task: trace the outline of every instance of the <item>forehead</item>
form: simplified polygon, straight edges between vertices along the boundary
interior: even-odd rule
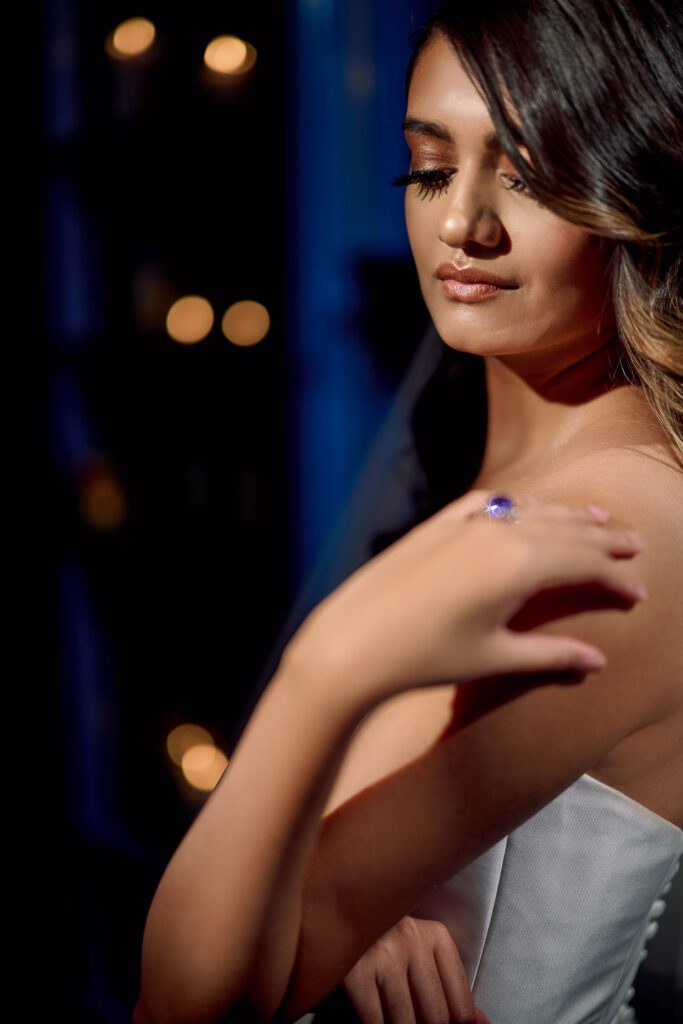
[[[475,137],[488,149],[500,149],[498,137],[485,102],[465,70],[452,46],[441,33],[437,33],[422,50],[414,68],[409,88],[406,119],[403,126],[406,137],[423,133],[450,143],[463,136]],[[508,100],[503,97],[516,128],[513,133],[518,144],[524,146],[517,119]]]
[[[435,90],[443,90],[473,100],[477,100],[486,109],[481,98],[451,44],[441,32],[436,32],[422,49],[414,67],[410,84],[409,96],[418,95]]]

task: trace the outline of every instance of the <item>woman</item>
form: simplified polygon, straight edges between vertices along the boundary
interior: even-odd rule
[[[474,998],[494,1024],[608,1024],[620,1014],[649,919],[683,851],[681,650],[677,560],[683,551],[683,431],[681,427],[680,180],[683,101],[675,67],[683,54],[681,6],[666,15],[655,5],[487,3],[482,15],[447,3],[422,36],[410,75],[405,128],[415,182],[406,195],[407,227],[425,302],[444,344],[485,368],[487,423],[482,458],[467,492],[439,509],[344,581],[304,620],[251,718],[223,777],[173,856],[154,897],[143,938],[141,992],[134,1023],[207,1021],[255,1008],[261,1020],[295,1020],[330,993],[383,935],[419,907],[436,920],[451,882],[470,874],[472,901],[456,905],[464,923],[458,949],[474,934],[476,965],[486,983]],[[464,267],[505,279],[498,290],[461,290],[440,278]],[[479,510],[501,492],[517,499],[518,523],[488,522]],[[608,522],[592,520],[584,505],[597,501],[611,510]],[[624,531],[629,525],[647,536],[645,550]],[[500,955],[486,971],[487,943]]]
[[[483,211],[478,233],[467,234],[462,222],[482,211],[464,181],[458,194],[458,179],[471,172],[473,190],[486,191],[485,175],[478,173],[476,145],[468,149],[469,136],[457,135],[468,101],[477,102],[455,54],[469,55],[475,79],[482,83],[484,95],[499,97],[497,70],[509,87],[501,101],[523,110],[523,138],[535,140],[533,170],[542,157],[549,182],[561,182],[569,203],[586,215],[587,228],[607,230],[612,263],[610,295],[619,309],[619,331],[614,330],[614,302],[610,303],[601,331],[608,344],[599,355],[608,355],[610,343],[618,363],[611,385],[620,389],[607,397],[621,401],[640,393],[622,386],[629,354],[632,379],[638,380],[670,443],[671,473],[642,483],[641,507],[650,506],[653,535],[660,534],[669,516],[661,499],[675,502],[674,494],[680,494],[681,403],[680,250],[681,200],[673,182],[681,177],[681,5],[584,4],[565,12],[556,4],[531,4],[520,18],[518,5],[487,4],[483,15],[444,3],[419,33],[407,75],[408,112],[428,112],[428,120],[438,121],[437,108],[458,114],[444,118],[457,132],[453,143],[409,125],[407,135],[418,191],[409,190],[406,200],[407,224],[426,302],[443,340],[460,350],[484,354],[483,360],[467,356],[451,362],[452,387],[445,374],[419,398],[414,434],[425,457],[435,502],[446,500],[455,478],[444,457],[439,464],[437,432],[444,436],[446,408],[467,407],[457,420],[451,411],[452,436],[462,436],[468,423],[479,424],[481,362],[485,363],[486,383],[493,405],[483,464],[478,439],[470,446],[474,452],[472,478],[476,485],[498,480],[495,446],[499,444],[509,486],[520,480],[531,454],[524,435],[519,459],[505,454],[516,450],[512,430],[521,426],[522,416],[497,414],[521,394],[500,377],[503,360],[487,358],[483,340],[466,331],[465,316],[474,318],[474,309],[443,301],[429,270],[437,264],[440,241],[453,248],[452,265],[464,265],[465,251],[471,254],[474,265],[494,269],[503,235],[508,232],[512,255],[526,247],[523,286],[542,301],[542,288],[546,286],[548,310],[552,310],[553,333],[562,334],[557,317],[558,304],[575,301],[569,290],[576,279],[582,281],[582,296],[591,301],[597,290],[591,287],[589,261],[578,265],[573,280],[564,261],[572,252],[561,248],[572,236],[541,231],[553,218],[544,221],[534,199],[539,197],[566,217],[571,230],[572,208],[555,203],[565,195],[549,195],[544,181],[527,176],[534,187],[527,202],[535,202],[531,210],[520,201],[518,209],[525,212],[523,229],[518,230],[512,202],[496,221],[500,206]],[[448,1008],[454,1020],[459,1009],[469,1020],[473,1007],[468,985],[483,1006],[495,1007],[507,985],[517,990],[514,955],[487,929],[485,896],[496,892],[500,866],[495,860],[511,853],[501,845],[415,908],[416,919],[408,917],[365,954],[345,979],[345,988],[363,1021],[391,1021],[442,1020]],[[634,409],[637,420],[619,443],[590,428],[565,442],[552,420],[537,417],[535,424],[543,451],[528,465],[534,481],[523,481],[535,493],[557,495],[571,474],[587,472],[608,505],[612,496],[604,488],[622,472],[625,488],[635,482],[648,460],[644,427],[651,417]],[[672,762],[667,782],[665,770],[648,794],[643,781],[652,764],[657,731],[651,729],[652,750],[640,730],[601,760],[582,781],[587,797],[597,778],[635,799],[639,806],[621,805],[638,818],[641,805],[662,810],[663,821],[650,818],[652,828],[676,839],[668,821],[679,824],[680,764]],[[391,741],[377,722],[373,733],[359,738],[354,756],[347,759],[338,786],[337,801],[347,798],[362,781],[366,763]],[[585,934],[574,929],[578,946],[583,941],[583,957],[577,955],[578,987],[587,985],[580,968],[593,957],[602,971],[605,959],[587,944],[597,928],[605,926],[599,904],[597,921],[589,917]],[[630,201],[640,228],[663,229],[662,248],[635,244],[644,234],[620,222],[626,200]],[[537,893],[537,924],[563,902],[563,892],[552,892],[552,879],[545,878]],[[600,195],[622,197],[622,210],[597,211],[585,201]],[[678,669],[673,678],[681,680],[683,655],[673,638],[663,642]],[[590,416],[592,407],[598,414],[602,401],[588,403],[577,388],[575,408]],[[500,316],[509,351],[515,341],[515,321]],[[566,984],[569,1001],[567,1020],[579,1019],[575,990]],[[557,951],[546,926],[543,956],[549,964]],[[410,979],[405,966],[417,957],[429,966]],[[674,684],[670,736],[682,736],[673,711],[679,703]],[[437,941],[449,966],[438,972],[432,948]],[[519,974],[528,978],[534,955],[528,945]],[[430,917],[448,924],[446,936],[425,927]],[[519,849],[533,834],[531,826],[515,836]],[[327,1001],[317,1019],[331,1020],[334,1003]],[[521,320],[524,326],[546,314],[539,308]],[[540,1019],[565,1019],[555,1006]],[[457,937],[466,972],[448,938]],[[509,259],[499,261],[504,273],[520,266]],[[666,808],[664,793],[668,787],[679,794]],[[540,906],[543,893],[550,893],[551,911]],[[495,119],[498,137],[504,138],[507,125]],[[618,808],[619,800],[603,790],[601,797]],[[512,189],[524,186],[520,178],[507,178]],[[643,664],[640,678],[654,679],[650,669]],[[593,882],[599,893],[600,875],[593,864]],[[529,1008],[518,1019],[536,1020]],[[571,861],[570,844],[563,844],[564,857]],[[607,470],[603,483],[599,483],[600,464]],[[646,928],[650,935],[658,926],[654,919]],[[682,616],[679,597],[675,606],[679,623]],[[451,39],[451,49],[433,45]],[[629,967],[632,976],[644,952]],[[519,290],[501,298],[521,299]],[[432,201],[419,201],[419,188]],[[634,240],[626,245],[611,240],[621,238]],[[567,120],[565,110],[575,110],[576,116]],[[543,1005],[543,993],[537,992],[537,1006]],[[629,67],[628,79],[622,79],[622,68]],[[567,946],[561,952],[567,970]],[[485,304],[474,308],[483,317]],[[502,313],[498,302],[487,304]],[[502,932],[499,900],[497,921]],[[655,915],[664,908],[657,900]],[[555,973],[552,985],[560,991]],[[562,411],[541,406],[541,411]],[[435,425],[424,422],[431,415]],[[486,956],[480,954],[485,940]]]

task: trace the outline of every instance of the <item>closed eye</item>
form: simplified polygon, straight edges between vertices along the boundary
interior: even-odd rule
[[[430,168],[410,171],[406,174],[392,177],[391,184],[398,187],[414,184],[418,185],[418,197],[423,198],[430,198],[436,195],[441,195],[447,188],[456,169],[444,168]],[[521,178],[502,172],[500,177],[509,183],[505,186],[508,190],[515,191],[535,199],[538,205],[542,205],[525,182]]]

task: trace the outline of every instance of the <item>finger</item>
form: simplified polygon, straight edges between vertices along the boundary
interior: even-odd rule
[[[530,521],[543,520],[554,523],[567,522],[587,522],[603,524],[608,520],[609,512],[597,506],[573,505],[555,502],[525,502],[519,501],[525,513],[524,518]]]
[[[442,983],[434,956],[428,954],[412,957],[408,966],[408,981],[411,993],[413,1006],[417,1019],[422,1024],[439,1024],[449,1020],[449,1007],[444,992]]]
[[[496,662],[500,665],[500,670],[505,673],[595,671],[602,669],[607,665],[607,658],[600,649],[570,636],[509,631],[497,654]]]
[[[528,571],[536,589],[573,584],[596,584],[614,592],[628,600],[639,601],[648,595],[640,580],[635,577],[631,562],[618,561],[611,558],[609,552],[582,544],[548,543],[543,556],[529,561]]]
[[[488,1017],[478,1008],[476,1008],[475,1013],[474,1024],[492,1024]]]
[[[617,557],[630,557],[644,549],[646,545],[645,539],[638,531],[623,529],[615,529],[593,522],[590,517],[583,521],[577,519],[563,522],[557,521],[549,526],[553,538],[559,542],[583,544],[591,544]]]
[[[646,541],[642,534],[634,530],[624,529],[618,529],[593,524],[580,526],[581,536],[587,541],[591,541],[607,550],[610,554],[621,557],[630,556],[646,548]]]
[[[453,941],[446,937],[445,941],[437,943],[434,948],[434,958],[438,969],[442,987],[452,1022],[469,1022],[475,1020],[475,1006],[468,976],[459,954],[457,947]]]
[[[565,522],[587,522],[604,525],[609,518],[609,511],[601,506],[591,504],[585,505],[572,505],[555,502],[547,502],[527,494],[516,494],[510,496],[523,514],[521,519],[530,521]],[[471,506],[462,505],[458,506],[465,511],[465,518],[472,518],[481,513],[491,497],[491,493],[481,490],[477,490],[469,493],[473,498]]]
[[[645,538],[639,533],[633,530],[613,529],[595,524],[588,527],[584,526],[580,527],[580,532],[576,535],[584,542],[591,542],[602,548],[612,556],[621,558],[632,557],[646,547]]]
[[[644,537],[636,531],[611,531],[607,531],[606,541],[610,554],[618,556],[631,556],[645,549],[646,543]]]
[[[374,972],[359,971],[356,966],[344,980],[345,989],[356,1013],[363,1024],[385,1024],[383,1011],[377,979]]]
[[[410,990],[407,972],[399,966],[399,970],[395,971],[388,971],[378,979],[378,988],[381,1001],[385,1024],[417,1024],[412,997]]]

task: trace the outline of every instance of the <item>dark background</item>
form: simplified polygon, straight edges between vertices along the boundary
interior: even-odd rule
[[[254,700],[268,679],[291,624],[291,608],[314,578],[374,439],[428,323],[405,233],[402,192],[388,182],[409,165],[400,129],[410,35],[432,3],[389,0],[155,4],[133,11],[121,3],[49,0],[39,10],[41,83],[34,104],[39,125],[38,200],[27,209],[23,229],[31,249],[31,420],[27,450],[35,500],[24,519],[35,523],[26,562],[38,566],[48,585],[31,599],[31,639],[23,648],[19,690],[37,716],[32,734],[41,757],[23,809],[28,821],[18,857],[33,864],[19,930],[30,977],[20,990],[29,1017],[58,1012],[73,1021],[126,1023],[138,994],[141,929],[160,875],[204,799],[167,755],[166,737],[177,724],[201,724],[228,758]],[[639,974],[640,1024],[671,1022],[677,935],[649,942],[653,971]],[[212,331],[196,345],[178,344],[165,332],[165,312],[176,297],[204,295],[216,314]],[[201,65],[209,40],[232,33],[255,47],[257,62],[244,78],[213,79]],[[258,344],[240,348],[221,334],[220,318],[233,301],[256,299],[269,310],[270,330]],[[133,15],[149,18],[158,32],[150,52],[129,61],[111,57],[106,41],[118,24]]]

